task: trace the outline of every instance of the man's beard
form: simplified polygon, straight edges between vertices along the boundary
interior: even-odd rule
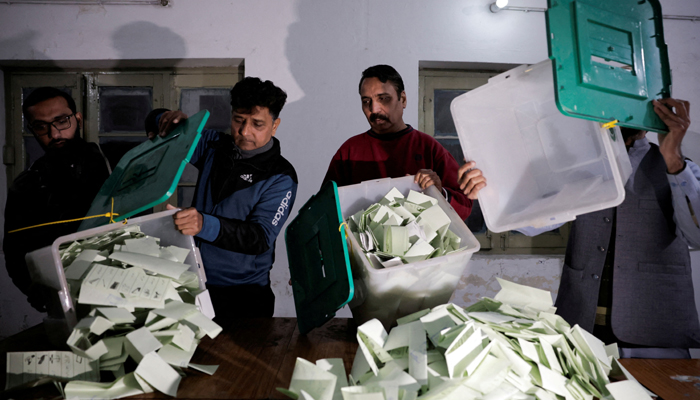
[[[51,158],[73,158],[78,153],[84,143],[80,135],[80,124],[78,124],[73,138],[69,139],[51,140],[45,150],[46,154]],[[62,147],[54,147],[57,142],[63,142]]]

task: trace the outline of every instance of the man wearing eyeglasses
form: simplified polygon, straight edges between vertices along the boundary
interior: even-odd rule
[[[24,258],[26,253],[49,245],[58,237],[75,232],[81,222],[63,223],[8,233],[13,230],[45,223],[85,217],[95,196],[111,172],[107,161],[97,144],[87,142],[81,138],[80,131],[83,115],[77,111],[75,102],[71,96],[57,88],[43,87],[35,90],[23,101],[23,112],[26,130],[32,133],[45,153],[25,171],[18,176],[9,190],[5,213],[5,226],[3,246],[6,268],[15,285],[26,295],[31,305],[39,311],[45,311],[46,295],[40,288],[32,284]]]

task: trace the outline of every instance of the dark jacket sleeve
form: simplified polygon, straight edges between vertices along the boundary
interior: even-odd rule
[[[232,219],[217,217],[220,223],[220,232],[212,244],[223,249],[244,254],[258,255],[268,251],[273,245],[292,208],[296,194],[297,185],[289,175],[277,175],[271,185],[269,185],[245,221],[237,219]]]
[[[37,191],[21,190],[22,187],[30,188],[39,187],[40,183],[38,175],[32,171],[26,171],[21,174],[9,189],[5,212],[5,218],[3,248],[6,269],[13,282],[24,294],[28,294],[29,288],[32,282],[25,261],[25,254],[34,249],[31,230],[8,233],[11,231],[33,225],[37,223],[36,212],[32,214],[32,209],[39,206],[34,198],[41,194]]]

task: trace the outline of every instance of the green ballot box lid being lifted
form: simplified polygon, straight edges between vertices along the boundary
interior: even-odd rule
[[[113,217],[114,221],[121,221],[164,202],[175,192],[181,176],[195,149],[200,138],[204,126],[210,114],[207,110],[202,110],[184,121],[166,137],[157,137],[152,140],[148,140],[129,151],[123,156],[110,176],[99,191],[92,204],[87,216],[102,215],[111,212],[119,214]],[[108,218],[91,218],[83,221],[79,229],[81,231],[110,223]]]
[[[300,333],[304,334],[322,325],[335,316],[336,311],[343,307],[354,297],[354,287],[345,234],[349,234],[347,224],[343,224],[337,186],[332,181],[325,184],[319,192],[308,200],[300,209],[297,217],[290,223],[285,232],[285,238],[295,305]]]
[[[651,100],[670,97],[671,91],[671,77],[666,44],[664,40],[661,8],[658,0],[549,0],[546,14],[548,46],[553,69],[556,101],[559,110],[566,115],[600,122],[619,121],[620,126],[666,133],[668,128],[653,111]]]

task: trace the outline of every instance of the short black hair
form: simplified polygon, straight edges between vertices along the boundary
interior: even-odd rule
[[[65,99],[72,113],[75,114],[77,110],[76,104],[73,98],[67,93],[59,89],[52,87],[41,87],[32,91],[23,102],[22,111],[26,122],[31,118],[27,109],[33,106],[44,101],[58,97],[61,97]]]
[[[370,67],[363,71],[361,81],[360,79],[358,90],[361,94],[361,89],[364,79],[369,78],[377,78],[383,83],[389,81],[396,90],[399,97],[404,90],[404,84],[401,76],[394,68],[388,65],[376,65],[371,67]]]
[[[645,131],[643,130],[632,128],[625,127],[621,126],[620,128],[622,136],[623,136],[623,140],[626,141],[628,138],[636,136]]]
[[[256,106],[268,108],[273,120],[277,119],[286,101],[287,95],[283,90],[276,86],[269,80],[263,82],[258,77],[247,77],[234,85],[230,92],[232,110],[251,110]]]

